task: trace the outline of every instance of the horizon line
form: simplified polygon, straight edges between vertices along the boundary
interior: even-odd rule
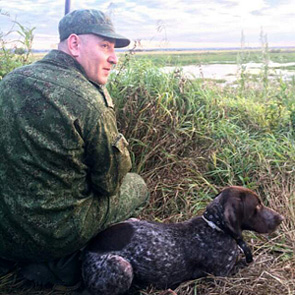
[[[117,52],[129,52],[127,51],[136,52],[141,52],[162,51],[201,51],[210,50],[214,51],[219,50],[237,50],[256,49],[260,49],[263,47],[259,46],[247,46],[243,47],[192,47],[188,48],[184,47],[164,48],[138,48],[132,49],[126,48],[116,49]],[[294,49],[295,51],[295,46],[290,45],[292,46],[269,46],[268,48],[269,50],[288,49]],[[33,53],[40,52],[47,52],[53,50],[51,49],[34,49],[33,47],[32,51]]]

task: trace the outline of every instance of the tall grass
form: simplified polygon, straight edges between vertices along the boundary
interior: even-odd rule
[[[7,22],[11,22],[12,24],[10,30],[7,32],[2,32],[0,27],[0,81],[8,73],[14,69],[23,65],[29,64],[31,62],[32,46],[34,37],[34,33],[35,27],[31,28],[25,27],[20,23],[16,21],[12,21],[10,15],[6,12],[4,12],[0,7],[0,17],[6,18]],[[11,40],[11,36],[14,32],[18,36],[16,40]],[[14,43],[14,47],[11,46],[11,43]]]
[[[294,83],[279,80],[274,81],[271,89],[265,89],[263,79],[261,88],[249,89],[242,97],[238,88],[221,88],[213,84],[187,80],[179,69],[170,74],[164,73],[158,68],[147,62],[133,60],[122,74],[114,78],[117,83],[111,83],[109,87],[112,95],[116,102],[120,128],[129,139],[135,162],[134,168],[137,172],[145,174],[149,177],[161,169],[166,169],[170,164],[183,166],[180,162],[190,160],[190,165],[199,164],[193,169],[196,177],[196,170],[200,172],[203,182],[193,180],[202,187],[204,183],[211,183],[214,177],[213,186],[222,186],[228,184],[240,184],[249,185],[253,188],[258,187],[258,172],[265,173],[267,165],[279,172],[286,171],[294,166],[294,116],[295,100]],[[219,174],[219,181],[215,176]]]
[[[185,78],[180,68],[171,73],[164,73],[150,61],[131,58],[125,70],[114,76],[109,88],[116,103],[120,129],[128,138],[133,157],[135,171],[143,175],[149,185],[152,196],[149,207],[142,214],[144,218],[159,220],[166,222],[183,220],[201,212],[218,190],[227,185],[243,185],[258,192],[265,203],[285,215],[286,220],[278,232],[267,238],[247,233],[248,241],[253,249],[258,261],[256,273],[259,278],[251,276],[252,267],[229,280],[207,284],[203,279],[180,287],[178,294],[200,294],[222,294],[214,292],[222,287],[229,294],[269,294],[276,294],[280,287],[283,294],[294,294],[295,290],[294,284],[295,276],[293,270],[286,275],[286,270],[295,266],[294,252],[295,246],[294,218],[295,198],[295,130],[294,118],[295,100],[294,81],[284,81],[279,77],[271,81],[267,73],[267,69],[263,68],[260,79],[254,84],[245,77],[245,83],[232,87],[220,87],[212,82],[200,81],[192,81]],[[242,284],[235,288],[232,282],[237,280],[259,285],[264,284],[267,288],[253,287],[251,292]],[[192,286],[205,283],[207,291]],[[156,290],[150,290],[153,295]]]

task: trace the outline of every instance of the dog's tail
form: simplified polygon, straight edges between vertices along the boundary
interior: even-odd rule
[[[86,252],[83,258],[82,265],[82,275],[85,286],[89,292],[93,295],[115,295],[125,293],[130,287],[132,283],[133,279],[133,269],[130,263],[122,257],[118,255],[108,254],[100,254],[92,252]]]

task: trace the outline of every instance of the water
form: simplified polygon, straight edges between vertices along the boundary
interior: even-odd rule
[[[223,80],[227,83],[231,83],[235,81],[239,76],[241,72],[241,66],[236,64],[212,64],[208,65],[203,65],[199,66],[193,65],[183,66],[182,69],[185,76],[191,79],[202,78],[208,79]],[[268,66],[269,66],[269,77],[278,77],[280,76],[284,79],[291,79],[295,74],[295,70],[276,69],[279,67],[295,66],[295,62],[287,63],[278,63],[270,62]],[[262,73],[264,64],[260,63],[248,63],[243,65],[245,73],[254,75],[258,75]],[[175,67],[165,67],[163,71],[168,72],[174,71]]]

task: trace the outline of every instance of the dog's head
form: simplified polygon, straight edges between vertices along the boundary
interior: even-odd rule
[[[270,233],[274,231],[280,223],[284,220],[283,216],[271,209],[263,205],[256,193],[246,188],[235,186],[231,186],[221,191],[207,208],[207,212],[212,216],[215,214],[219,215],[219,219],[223,222],[221,227],[229,230],[235,238],[241,238],[243,230],[249,230],[261,233]]]

